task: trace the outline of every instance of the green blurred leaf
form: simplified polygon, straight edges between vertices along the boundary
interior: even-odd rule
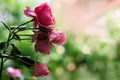
[[[17,47],[13,44],[12,43],[12,48],[11,55],[15,56],[16,55],[21,55],[21,51],[19,51]]]
[[[33,61],[29,56],[21,56],[20,58],[22,63],[27,67],[30,67],[34,65],[35,63],[34,59]]]
[[[6,42],[1,42],[0,45],[0,50],[4,49],[6,45]]]

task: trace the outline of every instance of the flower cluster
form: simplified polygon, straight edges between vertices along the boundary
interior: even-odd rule
[[[50,6],[46,3],[43,3],[39,5],[33,10],[29,8],[31,7],[26,7],[25,11],[24,9],[24,13],[27,17],[31,17],[33,19],[31,20],[26,22],[18,26],[9,26],[7,25],[3,22],[1,22],[8,31],[9,31],[7,40],[3,42],[0,42],[0,57],[1,61],[0,74],[0,80],[2,80],[2,72],[4,63],[7,59],[11,59],[16,63],[21,65],[21,64],[29,68],[33,69],[33,73],[35,77],[43,77],[49,75],[50,72],[47,66],[44,64],[40,62],[33,60],[32,59],[30,56],[23,56],[22,53],[13,42],[10,41],[15,40],[20,40],[18,41],[24,40],[29,40],[27,39],[25,37],[25,36],[29,36],[32,43],[35,43],[34,47],[36,52],[46,54],[50,54],[51,52],[51,46],[52,48],[53,44],[60,45],[64,44],[66,41],[66,35],[62,32],[52,27],[56,22],[54,17]],[[23,77],[22,72],[20,69],[16,69],[12,67],[8,67],[5,72],[15,80],[18,78],[22,80]],[[35,34],[32,34],[32,37],[31,37],[31,34],[20,34],[18,33],[25,30],[30,30]],[[29,24],[27,23],[33,22],[33,27],[31,28],[24,27],[24,25]],[[4,58],[6,58],[5,60],[4,62]],[[21,67],[19,66],[15,65],[18,67]],[[24,37],[22,37],[23,35]]]
[[[66,42],[66,38],[65,34],[57,30],[53,29],[55,28],[50,27],[55,24],[55,19],[53,15],[50,7],[47,3],[44,3],[40,5],[35,8],[34,11],[29,8],[31,7],[27,7],[26,10],[24,10],[25,15],[31,17],[33,17],[34,21],[34,25],[33,26],[34,28],[38,28],[39,30],[40,31],[36,31],[34,35],[33,34],[32,42],[35,42],[35,48],[36,52],[38,52],[50,54],[50,50],[52,43],[59,44],[57,45],[64,44]]]
[[[26,7],[25,11],[24,9],[24,14],[29,17],[32,17],[34,22],[33,27],[33,28],[37,29],[34,32],[34,34],[32,38],[32,42],[35,42],[35,51],[38,52],[48,54],[50,54],[50,49],[53,43],[54,44],[60,45],[65,43],[66,42],[66,38],[65,34],[58,30],[56,30],[51,26],[54,25],[56,23],[52,11],[50,7],[47,3],[44,3],[40,5],[34,8],[36,9],[32,10],[31,11],[30,7]],[[45,64],[39,63],[35,65],[34,70],[34,75],[38,77],[39,76],[45,76],[49,74],[49,71]]]

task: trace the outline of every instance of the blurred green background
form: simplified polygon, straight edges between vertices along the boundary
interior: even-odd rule
[[[24,75],[27,79],[25,80],[120,80],[120,37],[119,39],[120,33],[120,19],[119,15],[118,15],[117,19],[115,12],[118,11],[120,15],[119,7],[110,10],[103,15],[104,19],[101,24],[98,24],[94,26],[98,27],[102,25],[107,32],[107,37],[103,37],[104,39],[99,38],[99,36],[96,37],[96,36],[84,34],[83,33],[77,34],[68,30],[64,28],[66,27],[58,27],[62,24],[61,18],[61,14],[63,14],[61,10],[57,11],[56,12],[54,8],[55,6],[58,10],[59,4],[58,6],[56,2],[54,7],[53,8],[53,13],[55,12],[55,16],[58,23],[54,26],[58,29],[59,29],[67,34],[67,43],[61,46],[56,46],[52,48],[52,51],[50,55],[46,55],[37,53],[34,50],[33,42],[32,44],[31,41],[13,41],[14,44],[18,46],[22,54],[27,56],[30,55],[32,59],[36,59],[41,62],[46,64],[50,70],[50,75],[46,77],[35,79],[34,79],[30,70],[23,66],[20,66]],[[5,22],[6,23],[11,26],[15,26],[20,24],[26,21],[30,20],[30,18],[26,17],[23,12],[26,6],[30,6],[32,9],[37,5],[44,1],[45,1],[45,0],[0,0],[0,20]],[[2,24],[0,24],[0,42],[5,41],[8,35],[5,35],[9,32],[4,28]],[[3,66],[14,65],[15,65],[13,61],[9,61]],[[26,26],[32,27],[32,23]],[[82,30],[80,27],[77,31]],[[46,0],[46,1],[50,2],[51,0]],[[25,32],[23,33],[27,33],[29,32]],[[69,24],[69,21],[68,23],[65,24]],[[87,0],[86,0],[86,2],[87,4]],[[63,6],[65,5],[64,3]]]

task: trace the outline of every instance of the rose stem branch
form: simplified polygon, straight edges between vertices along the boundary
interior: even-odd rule
[[[5,53],[7,48],[8,48],[9,44],[9,43],[11,40],[12,33],[10,29],[9,31],[8,38],[6,42],[6,44],[3,50],[3,54],[2,52],[3,55]],[[0,80],[2,80],[2,73],[4,62],[3,60],[5,59],[2,57],[1,60],[0,73]]]
[[[3,63],[3,58],[2,56],[1,61],[0,72],[0,80],[2,80],[2,75]]]
[[[19,30],[13,33],[17,33],[21,31],[30,30],[35,31],[40,29],[38,28],[24,28],[26,29]],[[19,29],[19,28],[18,27],[18,29]]]
[[[3,59],[4,59],[2,56],[1,60],[0,73],[0,80],[2,80],[2,72],[4,63]],[[12,34],[9,34],[7,42],[7,45],[4,47],[2,55],[3,54],[5,53],[7,48],[9,44],[8,44],[10,40],[10,35]]]
[[[20,25],[13,30],[13,32],[19,28],[20,27],[33,21],[33,19],[31,20],[26,22]]]
[[[18,34],[18,36],[32,36],[32,34]]]
[[[0,73],[0,80],[2,80],[2,73],[4,62],[3,60],[5,59],[2,57],[1,60]],[[8,46],[8,44],[4,47],[3,51],[3,55],[5,53]]]
[[[12,36],[15,31],[16,30],[20,27],[33,21],[33,19],[31,20],[26,22],[22,24],[17,27],[11,32],[11,29],[8,36],[7,43],[6,41],[7,45],[4,47],[3,52],[4,53],[5,53],[8,46],[9,46],[9,42],[12,40]],[[4,60],[3,62],[4,58],[2,56],[1,60],[0,71],[0,80],[2,80],[2,68],[3,70]],[[23,40],[32,40],[30,39],[20,39]]]
[[[19,39],[22,40],[32,40],[30,39]]]

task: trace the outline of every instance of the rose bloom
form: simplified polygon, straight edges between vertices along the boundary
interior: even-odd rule
[[[65,43],[66,41],[66,35],[62,32],[58,30],[52,29],[49,35],[50,42],[55,43],[53,44],[61,45]]]
[[[44,28],[39,31],[35,32],[35,33],[32,38],[32,42],[35,42],[35,48],[36,52],[47,53],[45,54],[50,54],[50,49],[53,43],[59,45],[64,44],[66,42],[66,38],[65,34],[57,30],[51,28],[47,29],[48,28]]]
[[[34,11],[29,8],[31,7],[26,7],[25,11],[24,9],[24,14],[29,17],[32,17],[34,19],[34,23],[33,27],[35,28],[39,28],[41,26],[48,27],[55,24],[55,19],[53,15],[52,11],[50,7],[47,3],[44,3],[40,5],[36,7],[35,7]]]
[[[34,68],[33,72],[35,77],[43,77],[49,75],[50,72],[49,71],[46,65],[41,63],[37,63],[34,67]]]
[[[20,69],[14,69],[13,67],[9,67],[6,69],[6,73],[12,77],[13,79],[18,78],[22,78],[22,76],[23,78],[22,73]]]

